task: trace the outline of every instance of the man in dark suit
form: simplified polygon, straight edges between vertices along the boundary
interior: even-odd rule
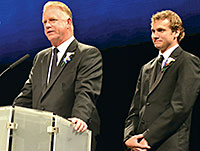
[[[80,43],[74,38],[73,33],[72,13],[68,7],[63,3],[53,1],[55,2],[48,2],[44,5],[43,14],[43,22],[45,34],[52,45],[52,47],[41,51],[36,55],[29,77],[24,86],[21,92],[14,101],[13,105],[26,107],[53,112],[56,114],[68,119],[75,124],[74,129],[79,132],[83,132],[88,128],[92,130],[93,138],[93,143],[92,150],[95,150],[95,138],[99,133],[99,116],[95,105],[101,89],[102,81],[102,56],[97,48]]]
[[[128,116],[125,122],[124,141],[127,148],[133,151],[144,151],[148,150],[155,151],[189,151],[189,136],[190,130],[192,109],[199,92],[200,86],[200,62],[199,58],[183,50],[179,45],[179,43],[184,36],[184,29],[182,26],[182,22],[180,18],[175,12],[168,10],[159,12],[152,16],[151,30],[152,32],[152,40],[155,46],[159,51],[159,55],[141,68],[140,74],[137,83],[136,89]]]

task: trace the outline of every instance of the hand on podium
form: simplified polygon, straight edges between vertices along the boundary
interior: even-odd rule
[[[74,129],[78,132],[85,132],[83,131],[87,130],[88,126],[84,121],[78,118],[74,117],[72,118],[68,118],[68,120],[72,122],[74,125],[75,123]]]

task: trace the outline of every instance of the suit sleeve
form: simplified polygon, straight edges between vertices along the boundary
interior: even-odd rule
[[[135,132],[137,128],[139,120],[140,102],[141,104],[140,99],[141,83],[142,71],[143,67],[141,70],[138,78],[135,92],[132,102],[128,115],[125,121],[124,138],[124,142],[130,138],[131,136],[135,135]]]
[[[101,54],[98,49],[94,47],[91,47],[86,50],[83,51],[82,54],[83,55],[79,63],[77,76],[75,84],[75,100],[74,105],[72,109],[72,117],[77,117],[83,120],[88,123],[91,117],[92,113],[95,109],[96,108],[95,104],[97,99],[100,94],[102,82],[102,59]]]
[[[188,117],[190,115],[192,108],[199,93],[200,85],[200,63],[198,58],[194,56],[190,57],[184,58],[179,67],[177,72],[177,76],[176,85],[174,89],[174,92],[171,98],[170,104],[162,114],[153,122],[149,128],[149,130],[145,137],[145,138],[148,142],[150,146],[153,146],[158,143],[158,142],[167,138],[177,130],[183,123]],[[167,89],[166,92],[167,94]]]

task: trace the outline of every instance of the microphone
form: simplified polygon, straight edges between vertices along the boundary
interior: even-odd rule
[[[6,72],[11,69],[13,68],[25,60],[29,57],[31,56],[28,54],[27,54],[12,64],[5,70],[0,74],[0,77]]]

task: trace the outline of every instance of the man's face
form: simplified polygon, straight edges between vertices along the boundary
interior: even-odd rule
[[[168,49],[172,47],[178,43],[177,40],[178,34],[179,36],[179,31],[173,32],[172,31],[170,27],[170,21],[169,23],[168,19],[163,19],[165,20],[155,20],[152,24],[151,30],[152,32],[152,36],[151,34],[152,40],[153,42],[155,47],[161,51],[162,53],[166,51]]]
[[[68,20],[71,20],[67,14],[65,14],[62,10],[57,7],[49,7],[44,11],[43,16],[43,20],[44,30],[45,34],[49,40],[52,44],[52,45],[57,46],[64,42],[69,35],[68,30],[69,29],[71,25],[69,24],[72,23]]]

